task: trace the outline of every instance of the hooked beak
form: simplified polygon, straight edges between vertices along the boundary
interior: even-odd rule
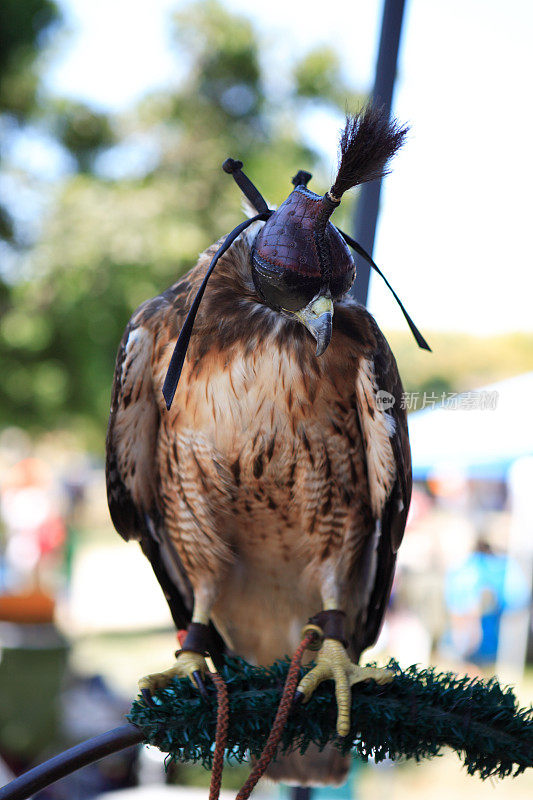
[[[332,334],[333,304],[331,297],[321,296],[314,299],[304,308],[294,313],[299,320],[307,329],[315,339],[317,344],[316,353],[317,357],[323,354],[327,348],[330,342]]]

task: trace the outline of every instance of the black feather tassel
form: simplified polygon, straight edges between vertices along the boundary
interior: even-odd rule
[[[359,184],[383,177],[388,173],[387,164],[403,143],[409,126],[401,126],[396,119],[390,118],[383,107],[367,105],[354,115],[349,115],[340,141],[340,161],[337,177],[329,193],[333,200],[339,200],[345,191]]]

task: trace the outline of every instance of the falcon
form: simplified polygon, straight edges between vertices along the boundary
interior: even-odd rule
[[[389,598],[397,554],[405,528],[411,493],[410,453],[405,411],[401,407],[402,386],[393,354],[372,316],[348,294],[356,273],[348,243],[370,260],[362,248],[329,221],[345,190],[384,174],[389,160],[402,143],[407,130],[372,105],[348,118],[340,143],[340,162],[336,182],[323,197],[306,188],[311,175],[301,170],[293,179],[294,189],[278,210],[271,210],[235,160],[224,162],[257,212],[224,240],[206,250],[192,269],[165,292],[137,308],[127,327],[117,357],[107,441],[107,487],[110,512],[115,528],[126,539],[137,539],[163,590],[177,628],[189,630],[174,667],[147,677],[139,684],[150,691],[165,684],[175,675],[201,681],[209,654],[216,665],[225,651],[262,666],[293,652],[301,640],[302,628],[310,619],[325,636],[315,664],[297,688],[307,701],[321,680],[335,680],[338,735],[349,733],[350,686],[362,680],[390,681],[388,670],[359,666],[359,656],[377,639]],[[346,773],[346,760],[332,749],[278,760],[270,769],[270,776],[303,784],[338,782]],[[402,307],[420,345],[427,345]]]

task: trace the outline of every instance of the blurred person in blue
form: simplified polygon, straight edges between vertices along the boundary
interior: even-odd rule
[[[483,666],[495,661],[497,656],[501,618],[504,613],[523,610],[531,600],[528,584],[519,564],[502,554],[496,553],[486,539],[480,537],[476,543],[473,550],[463,563],[448,572],[445,583],[445,600],[450,619],[450,626],[443,643],[446,650],[452,650],[454,655],[479,666]]]

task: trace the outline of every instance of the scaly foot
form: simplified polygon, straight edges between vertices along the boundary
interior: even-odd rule
[[[354,664],[350,659],[342,643],[334,639],[326,638],[318,654],[316,666],[307,673],[296,690],[304,695],[303,702],[307,702],[319,684],[324,680],[333,679],[335,683],[335,691],[338,711],[337,720],[337,732],[339,736],[346,736],[350,729],[351,686],[357,683],[372,679],[381,685],[393,680],[393,672],[382,668],[362,667]]]
[[[206,698],[207,692],[203,681],[203,677],[209,670],[204,656],[198,653],[190,651],[183,651],[178,654],[175,666],[162,672],[149,675],[142,678],[138,681],[138,685],[141,692],[145,697],[157,689],[166,687],[174,677],[183,678],[188,677],[196,688],[198,688],[202,695]]]

